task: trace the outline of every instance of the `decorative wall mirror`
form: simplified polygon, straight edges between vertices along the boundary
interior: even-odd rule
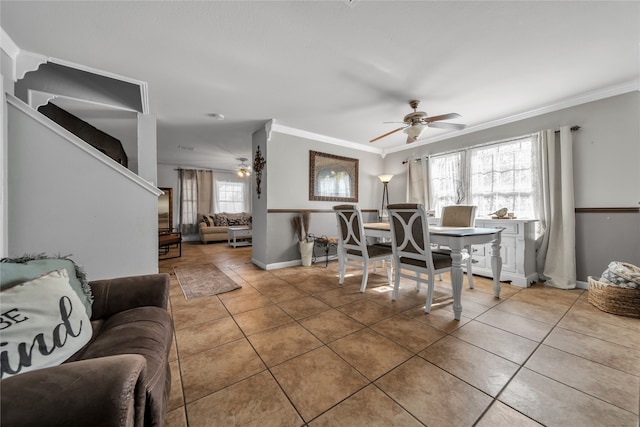
[[[309,153],[309,200],[321,201],[358,202],[358,174],[359,160],[330,154],[322,153],[310,150]]]
[[[173,229],[173,205],[172,188],[159,188],[165,193],[158,197],[158,229]]]

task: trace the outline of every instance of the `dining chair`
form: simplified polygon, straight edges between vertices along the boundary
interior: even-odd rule
[[[475,222],[475,215],[477,206],[471,205],[452,205],[448,206],[444,206],[441,215],[441,226],[446,227],[473,227]],[[471,246],[469,245],[465,247],[467,252],[466,257],[466,270],[469,286],[471,289],[475,288],[473,284]],[[451,251],[445,247],[438,246],[434,251],[440,253],[450,255]],[[438,279],[442,280],[441,274]]]
[[[360,209],[355,205],[338,205],[333,207],[337,217],[338,239],[339,283],[343,285],[347,266],[349,266],[363,269],[363,275],[360,289],[360,293],[365,291],[368,279],[369,265],[374,265],[379,261],[383,261],[386,267],[388,283],[392,284],[392,265],[393,253],[391,248],[368,244],[366,238]]]
[[[450,255],[432,252],[426,212],[422,204],[413,204],[403,203],[401,204],[391,204],[387,206],[391,226],[395,273],[392,300],[396,301],[401,277],[415,279],[417,283],[417,289],[420,290],[420,283],[427,283],[427,294],[424,312],[429,313],[431,308],[435,283],[434,275],[451,271],[452,259]],[[412,271],[416,276],[403,272],[403,270]]]

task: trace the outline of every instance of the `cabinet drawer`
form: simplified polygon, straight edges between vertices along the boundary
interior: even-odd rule
[[[486,256],[487,253],[485,245],[475,245],[471,247],[472,255],[473,257],[480,256]]]
[[[476,255],[472,256],[472,270],[477,267],[482,268],[486,268],[487,266],[486,262],[486,258],[482,256],[474,256]]]

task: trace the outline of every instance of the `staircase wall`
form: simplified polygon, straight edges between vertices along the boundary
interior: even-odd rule
[[[52,122],[15,97],[7,95],[7,210],[8,221],[7,256],[20,256],[26,253],[41,253],[69,255],[85,269],[90,280],[158,272],[157,239],[157,198],[160,192],[157,188],[87,144],[68,131]]]

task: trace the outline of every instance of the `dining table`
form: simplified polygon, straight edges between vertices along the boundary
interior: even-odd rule
[[[493,289],[495,298],[499,298],[501,289],[500,278],[502,263],[500,248],[502,228],[454,227],[433,226],[429,225],[429,232],[430,243],[449,247],[451,251],[452,265],[450,273],[453,297],[453,303],[454,319],[460,320],[462,309],[461,299],[463,276],[463,267],[462,263],[463,257],[462,250],[468,245],[476,245],[491,244],[491,266],[493,277]],[[372,238],[392,239],[390,222],[373,222],[371,223],[363,223],[365,235]]]

